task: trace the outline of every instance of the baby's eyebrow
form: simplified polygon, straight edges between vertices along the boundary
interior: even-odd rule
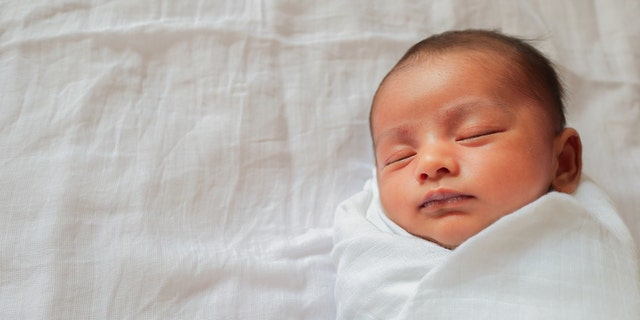
[[[492,108],[500,110],[505,110],[505,105],[500,102],[496,101],[473,100],[473,101],[466,102],[455,104],[450,107],[444,108],[443,113],[446,118],[454,118],[463,117],[469,114]]]
[[[383,141],[386,139],[409,137],[411,130],[415,125],[405,124],[401,124],[401,125],[388,129],[384,131],[380,134],[373,138],[374,149]]]
[[[474,115],[481,113],[488,110],[497,110],[506,115],[511,114],[510,110],[504,103],[497,101],[474,100],[472,101],[455,104],[453,106],[444,108],[441,112],[436,114],[434,118],[439,122],[446,122],[455,125]]]

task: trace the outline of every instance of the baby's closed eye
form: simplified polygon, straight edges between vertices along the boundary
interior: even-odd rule
[[[464,130],[457,134],[455,140],[458,142],[471,142],[500,133],[505,132],[507,129],[497,128],[472,128]]]
[[[414,157],[416,153],[414,151],[408,150],[402,150],[404,151],[399,151],[393,154],[388,158],[385,160],[384,165],[386,166],[394,164],[399,164],[409,160]]]

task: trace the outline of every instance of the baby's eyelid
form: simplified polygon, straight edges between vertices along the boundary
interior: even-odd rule
[[[486,129],[484,130],[479,130],[466,134],[462,134],[455,140],[460,141],[468,140],[472,139],[490,135],[503,132],[506,130],[500,129]]]
[[[414,153],[408,153],[404,155],[393,156],[389,157],[389,159],[385,162],[385,166],[389,165],[406,160],[414,156],[416,154]]]

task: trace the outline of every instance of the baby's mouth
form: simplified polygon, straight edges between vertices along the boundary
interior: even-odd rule
[[[430,200],[425,202],[421,205],[421,208],[429,208],[438,206],[443,205],[455,203],[464,200],[472,198],[470,196],[462,195],[458,195],[456,196],[455,196],[439,199]]]
[[[445,189],[440,189],[442,190],[437,190],[427,193],[420,207],[428,209],[435,208],[445,207],[448,205],[455,204],[462,201],[473,198],[472,196]]]

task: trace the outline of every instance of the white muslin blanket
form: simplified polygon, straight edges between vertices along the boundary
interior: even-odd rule
[[[333,259],[337,267],[335,294],[339,319],[599,319],[640,319],[640,304],[638,254],[629,232],[604,193],[590,179],[584,178],[574,195],[552,192],[498,221],[451,251],[409,234],[389,220],[381,210],[374,180],[370,180],[362,191],[343,202],[336,211]]]

